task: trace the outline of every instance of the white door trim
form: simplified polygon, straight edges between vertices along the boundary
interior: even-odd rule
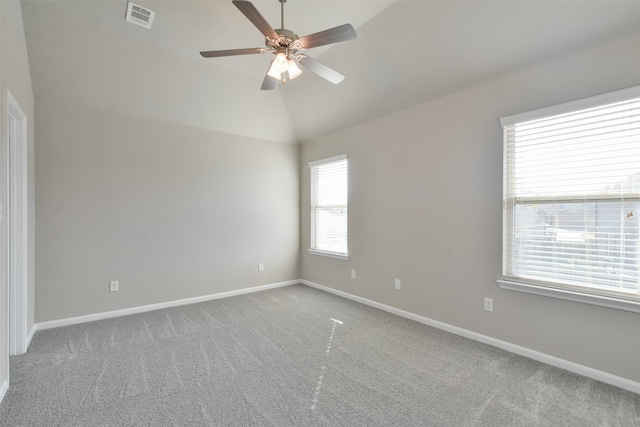
[[[27,117],[11,93],[7,89],[7,129],[6,160],[6,195],[7,206],[6,213],[7,249],[8,261],[7,282],[9,286],[9,355],[25,354],[28,346],[27,312],[28,312],[27,283]]]

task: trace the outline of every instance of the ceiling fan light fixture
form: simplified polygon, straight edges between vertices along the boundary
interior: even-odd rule
[[[281,80],[282,76],[282,74],[277,67],[274,66],[272,60],[272,64],[269,69],[267,73],[267,75],[277,80]]]
[[[287,59],[287,66],[288,66],[287,70],[289,75],[290,80],[294,79],[299,76],[302,72],[295,61],[291,59]]]
[[[287,57],[283,52],[279,52],[276,57],[272,62],[267,73],[272,78],[280,80],[283,73],[287,71],[288,69]]]
[[[278,0],[281,4],[281,29],[273,29],[251,2],[247,0],[232,0],[233,5],[265,36],[265,48],[251,48],[205,51],[201,51],[200,55],[205,58],[255,54],[268,52],[277,55],[270,63],[268,70],[261,87],[262,90],[273,90],[279,81],[286,85],[287,80],[291,80],[299,76],[302,72],[299,65],[332,83],[336,84],[345,79],[343,75],[310,57],[298,53],[298,51],[354,39],[357,35],[352,25],[345,24],[322,31],[300,37],[292,31],[284,28],[284,3],[288,0]]]

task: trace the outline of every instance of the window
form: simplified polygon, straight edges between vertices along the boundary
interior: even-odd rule
[[[348,163],[346,154],[309,163],[311,180],[311,244],[310,253],[344,259],[348,259],[347,238],[347,205],[348,183]]]
[[[640,311],[640,86],[621,91],[502,119],[504,131],[503,246],[503,287],[551,295],[548,290],[558,290],[557,296],[593,303]]]

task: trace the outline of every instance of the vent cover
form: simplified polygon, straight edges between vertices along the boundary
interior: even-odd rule
[[[131,2],[128,2],[126,16],[126,21],[130,22],[148,29],[150,29],[154,18],[155,12],[149,9]]]

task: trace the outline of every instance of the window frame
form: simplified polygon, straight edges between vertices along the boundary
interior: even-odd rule
[[[513,228],[516,208],[509,209],[509,204],[516,206],[516,202],[510,203],[509,197],[516,198],[514,194],[508,194],[510,190],[507,185],[507,167],[506,138],[503,137],[503,199],[502,276],[497,282],[502,289],[524,292],[533,294],[635,312],[640,312],[640,294],[627,296],[604,292],[600,293],[592,288],[559,284],[555,285],[549,281],[542,283],[520,277],[509,276],[505,273],[511,270],[509,266],[513,261],[509,256],[508,249],[505,245],[510,244],[510,239],[514,233]],[[549,107],[501,118],[500,123],[503,128],[517,124],[606,105],[640,98],[640,85],[621,90]]]
[[[310,246],[308,250],[309,254],[333,258],[343,260],[349,260],[348,241],[348,185],[349,169],[348,158],[346,154],[339,155],[314,161],[308,162],[310,177],[310,237]],[[316,213],[319,208],[315,205],[315,196],[316,186],[313,169],[318,166],[322,166],[345,161],[346,161],[347,177],[347,187],[345,190],[347,194],[347,199],[343,207],[347,210],[346,248],[346,252],[341,252],[318,248],[316,238],[317,234],[315,217]]]

